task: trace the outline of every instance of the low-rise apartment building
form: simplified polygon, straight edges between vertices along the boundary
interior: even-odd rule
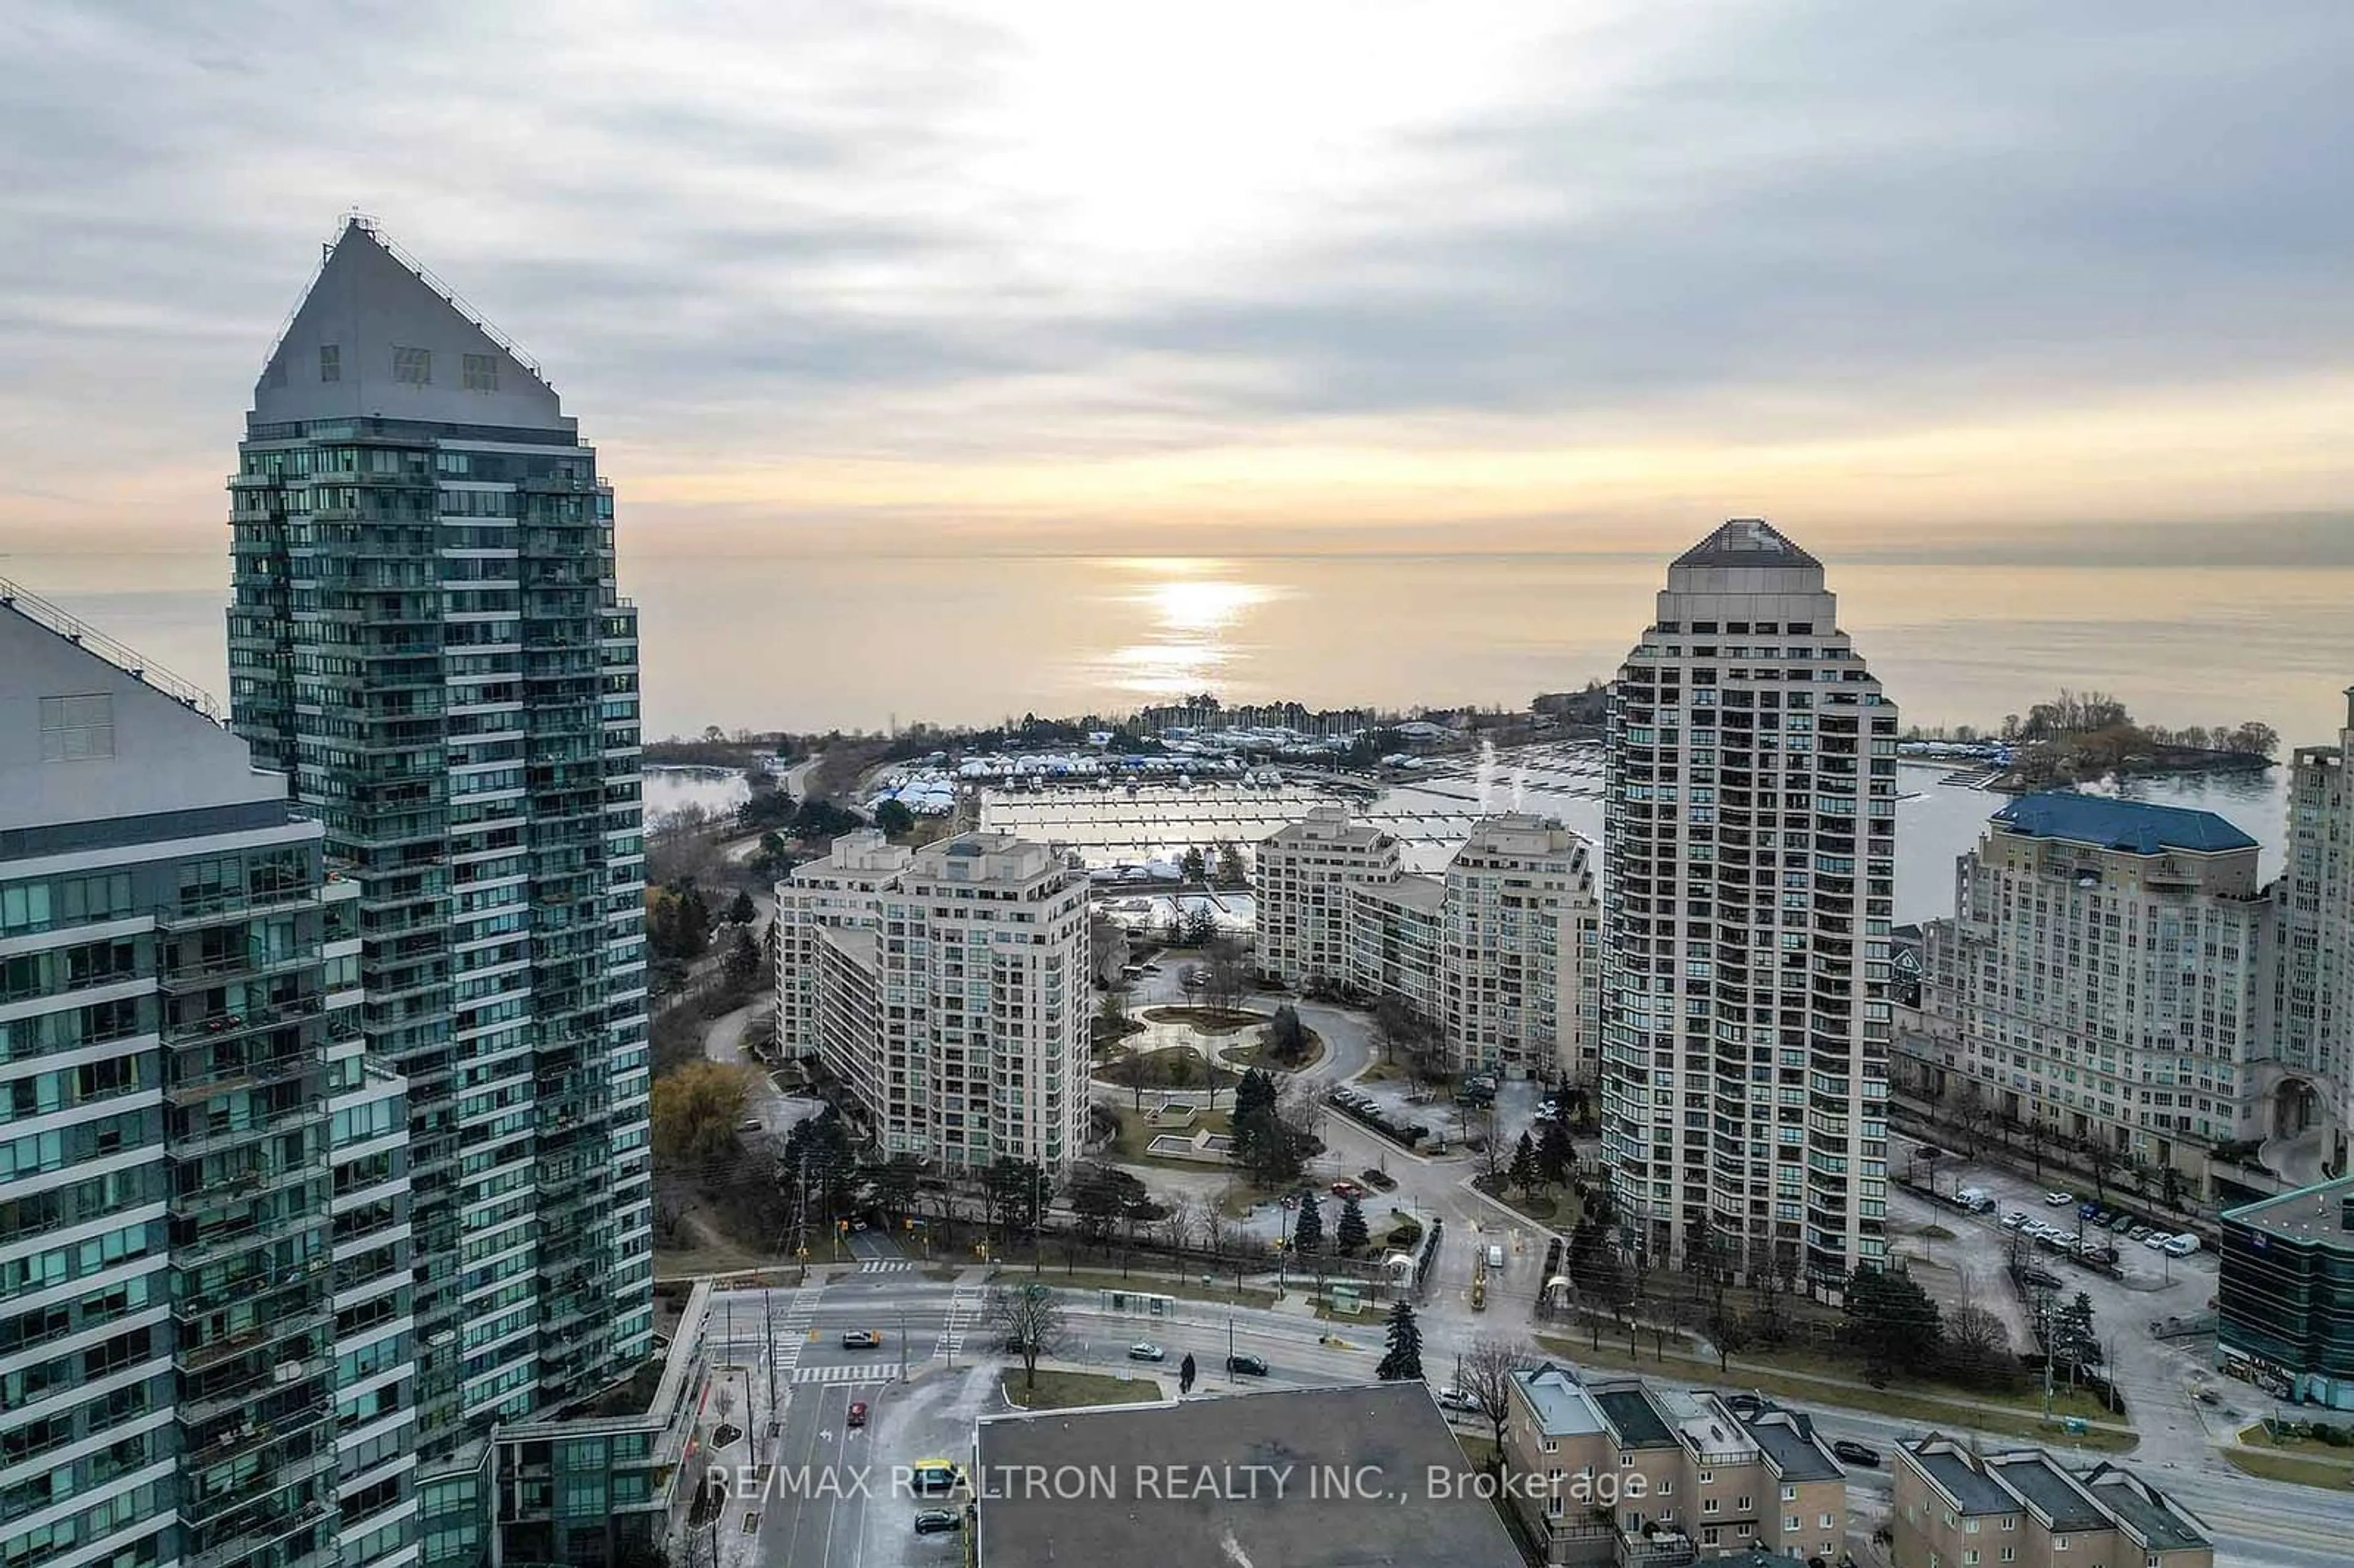
[[[777,989],[780,1016],[794,1009],[792,1051],[815,1057],[852,1091],[881,1148],[955,1167],[984,1166],[1001,1156],[1034,1160],[1058,1171],[1077,1158],[1087,1121],[1087,993],[1090,966],[1086,878],[1049,848],[1001,834],[969,834],[908,853],[865,832],[837,841],[835,853],[780,883]]]
[[[1600,978],[1599,913],[1588,843],[1556,821],[1522,813],[1480,821],[1439,876],[1405,870],[1394,838],[1348,820],[1343,807],[1321,807],[1266,840],[1257,856],[1258,964],[1268,972],[1304,988],[1334,982],[1364,998],[1399,997],[1436,1028],[1454,1070],[1485,1069],[1513,1076],[1593,1078],[1597,1068]]]
[[[1550,1363],[1515,1372],[1505,1436],[1506,1473],[1531,1478],[1513,1496],[1516,1508],[1549,1564],[1655,1568],[1747,1551],[1834,1559],[1845,1530],[1845,1485],[1841,1469],[1803,1418],[1768,1404],[1749,1416],[1736,1415],[1717,1395],[1656,1390],[1635,1379],[1580,1380],[1572,1369]]]
[[[2211,1568],[2214,1553],[2197,1519],[2132,1472],[2106,1462],[2073,1474],[2039,1448],[1981,1454],[1962,1443],[1933,1434],[1898,1446],[1893,1479],[1891,1561],[1895,1568]]]
[[[2262,1113],[2250,1064],[2268,1054],[2260,958],[2271,909],[2259,879],[2257,842],[2213,813],[2053,791],[2023,797],[1995,812],[1979,844],[1956,863],[1956,914],[1924,929],[1922,1001],[1899,1032],[1903,1074],[1954,1116],[1990,1115],[2103,1145],[2176,1177],[2187,1190],[2206,1197],[2211,1145],[2261,1134]]]

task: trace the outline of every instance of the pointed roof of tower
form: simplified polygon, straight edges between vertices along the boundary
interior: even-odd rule
[[[1672,563],[1675,567],[1814,567],[1821,563],[1761,518],[1731,519]]]
[[[424,422],[569,432],[574,429],[537,366],[469,309],[453,292],[379,233],[367,218],[349,217],[268,358],[255,389],[250,425],[369,417]]]

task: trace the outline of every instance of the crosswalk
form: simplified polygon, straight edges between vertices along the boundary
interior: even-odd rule
[[[822,1287],[804,1287],[794,1291],[786,1308],[775,1342],[778,1374],[789,1382],[795,1378],[801,1355],[812,1332]]]
[[[802,1367],[792,1370],[790,1380],[796,1384],[828,1384],[883,1383],[891,1381],[894,1369],[857,1364]]]
[[[867,1259],[861,1262],[861,1273],[876,1274],[908,1272],[915,1270],[917,1266],[911,1260],[903,1260]]]
[[[985,1287],[959,1282],[953,1290],[949,1310],[933,1353],[937,1356],[944,1356],[952,1362],[963,1348],[966,1336],[979,1319],[986,1295]]]

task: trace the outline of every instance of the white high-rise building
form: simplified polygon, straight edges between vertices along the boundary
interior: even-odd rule
[[[828,860],[802,867],[779,886],[779,908],[797,912],[779,931],[779,1006],[795,1008],[794,1036],[854,1092],[882,1148],[953,1167],[981,1166],[1006,1156],[1063,1170],[1078,1158],[1087,1123],[1089,943],[1086,878],[1047,847],[1000,834],[970,834],[912,852],[891,849],[874,835],[846,835]]]
[[[1443,916],[1440,1018],[1461,1068],[1483,1068],[1514,1077],[1567,1073],[1575,1082],[1591,1082],[1598,1066],[1598,904],[1587,842],[1555,821],[1517,813],[1483,820],[1447,866]]]
[[[776,994],[777,1050],[785,1058],[819,1054],[817,1029],[820,944],[828,931],[872,930],[879,921],[881,892],[907,870],[913,858],[912,850],[891,844],[878,830],[860,829],[835,838],[826,857],[799,866],[776,885],[778,950]]]
[[[1590,1078],[1599,1034],[1598,910],[1588,842],[1553,821],[1522,813],[1483,818],[1438,876],[1404,870],[1398,840],[1375,827],[1350,822],[1343,807],[1320,807],[1264,841],[1257,863],[1260,968],[1304,989],[1321,979],[1368,1000],[1397,997],[1435,1027],[1454,1071],[1485,1068],[1512,1076]]]
[[[2271,1099],[2262,1135],[2293,1137],[2314,1128],[2327,1128],[2338,1142],[2354,1124],[2354,789],[2348,784],[2347,759],[2354,755],[2354,688],[2349,688],[2349,726],[2340,732],[2338,745],[2298,747],[2292,757],[2286,873],[2275,885],[2274,948],[2270,960],[2272,1056],[2259,1086]]]
[[[1925,968],[1919,1027],[1902,1042],[1907,1066],[1953,1122],[1995,1118],[2106,1148],[2190,1180],[2187,1190],[2206,1196],[2206,1150],[2214,1143],[2261,1136],[2248,1064],[2264,1052],[2258,954],[2271,908],[2259,879],[2257,842],[2213,813],[2055,791],[2024,797],[1995,811],[1981,843],[1957,862],[1956,915],[1925,933],[1935,960]]]
[[[1665,1262],[1703,1230],[1736,1267],[1834,1284],[1856,1264],[1885,1256],[1886,1130],[1897,715],[1839,626],[1820,562],[1760,520],[1730,521],[1671,564],[1653,620],[1620,670],[1609,722],[1605,842],[1603,1053],[1604,1136],[1626,1242]]]
[[[1256,859],[1255,890],[1258,899],[1258,963],[1307,990],[1345,983],[1350,970],[1352,906],[1349,889],[1357,885],[1389,885],[1401,876],[1400,844],[1394,836],[1373,825],[1351,822],[1345,806],[1313,807],[1305,820],[1287,825],[1261,842]]]

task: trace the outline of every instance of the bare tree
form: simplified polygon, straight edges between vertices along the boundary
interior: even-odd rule
[[[1061,1345],[1066,1330],[1065,1313],[1052,1289],[1035,1281],[992,1287],[984,1303],[983,1320],[999,1332],[1003,1347],[1021,1357],[1025,1372],[1025,1388],[1034,1389],[1036,1364],[1041,1356],[1054,1353]]]
[[[1197,1227],[1198,1203],[1192,1198],[1181,1195],[1172,1202],[1157,1226],[1160,1242],[1172,1253],[1182,1253],[1192,1245]]]
[[[1535,1351],[1521,1343],[1490,1335],[1476,1339],[1461,1356],[1457,1383],[1492,1427],[1496,1451],[1495,1463],[1500,1472],[1503,1461],[1502,1435],[1510,1416],[1514,1372],[1538,1359]]]
[[[1197,1200],[1199,1225],[1204,1246],[1214,1255],[1223,1257],[1234,1234],[1234,1226],[1222,1207],[1220,1199],[1204,1197]]]
[[[1248,951],[1243,943],[1235,938],[1220,936],[1209,943],[1204,970],[1203,998],[1210,1009],[1230,1014],[1239,1011],[1252,979]]]

